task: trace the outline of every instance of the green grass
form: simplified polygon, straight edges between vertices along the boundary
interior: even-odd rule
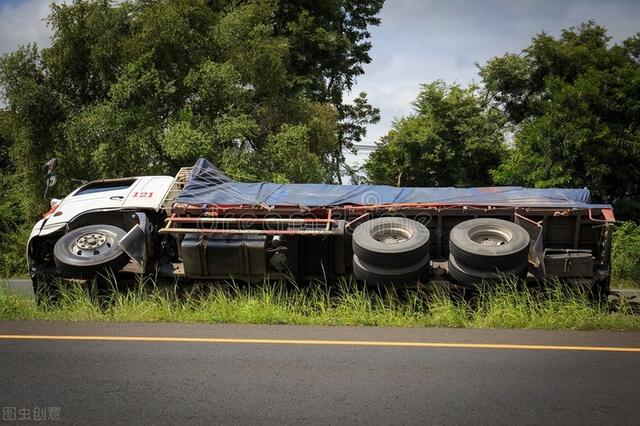
[[[539,292],[520,289],[515,283],[508,281],[474,299],[465,300],[453,298],[443,290],[427,286],[426,290],[408,292],[401,296],[357,288],[352,284],[344,282],[336,289],[330,291],[322,283],[299,289],[291,284],[265,284],[243,287],[231,284],[183,289],[179,287],[163,288],[141,285],[132,290],[109,294],[98,298],[76,285],[64,288],[57,303],[46,302],[39,306],[28,296],[12,294],[5,289],[0,289],[0,319],[18,320],[123,321],[164,322],[336,325],[414,327],[528,328],[533,329],[595,329],[640,330],[640,316],[633,314],[633,306],[624,300],[615,306],[590,301],[587,295],[579,292],[569,292],[556,285]]]
[[[636,288],[640,287],[640,224],[629,221],[617,223],[612,242],[612,287],[617,288]]]
[[[621,278],[616,278],[612,277],[611,284],[611,289],[636,289],[640,288],[640,282],[636,280],[627,279]]]

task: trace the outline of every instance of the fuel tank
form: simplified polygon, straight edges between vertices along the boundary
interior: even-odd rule
[[[266,247],[267,237],[262,235],[241,235],[203,236],[196,234],[186,234],[181,244],[181,254],[184,264],[184,272],[187,277],[203,279],[225,279],[234,278],[249,281],[262,280],[267,272]]]

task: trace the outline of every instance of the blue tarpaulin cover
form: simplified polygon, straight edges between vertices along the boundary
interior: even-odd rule
[[[285,184],[265,183],[243,183],[232,180],[204,158],[197,161],[189,178],[182,191],[174,202],[201,205],[235,205],[239,204],[281,206],[309,206],[371,205],[397,203],[434,203],[450,205],[469,205],[492,206],[578,208],[600,207],[610,207],[609,205],[591,204],[589,189],[549,188],[535,189],[512,186],[460,188],[446,187],[394,187],[382,185]]]

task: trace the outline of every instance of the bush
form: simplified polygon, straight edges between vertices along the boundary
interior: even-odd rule
[[[624,222],[617,226],[613,236],[612,249],[612,277],[614,281],[614,286],[619,287],[640,285],[640,226],[632,221]]]
[[[20,206],[22,186],[15,184],[20,180],[6,174],[0,173],[0,278],[14,277],[15,275],[27,273],[26,244],[31,227],[29,223],[32,219],[24,215]]]
[[[26,253],[26,245],[30,230],[30,228],[21,227],[13,232],[5,234],[0,241],[0,277],[2,279],[25,275],[28,271]]]

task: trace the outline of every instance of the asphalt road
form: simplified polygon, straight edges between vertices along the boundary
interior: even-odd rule
[[[64,423],[227,424],[265,423],[276,424],[322,423],[393,424],[637,424],[640,414],[640,333],[592,332],[555,332],[510,330],[405,329],[384,328],[92,323],[0,322],[0,402],[4,414],[18,413],[34,415],[36,407],[45,407]]]
[[[21,293],[29,295],[33,295],[33,289],[31,280],[25,279],[11,279],[7,280],[0,280],[0,286],[5,286],[11,291],[17,293]]]

